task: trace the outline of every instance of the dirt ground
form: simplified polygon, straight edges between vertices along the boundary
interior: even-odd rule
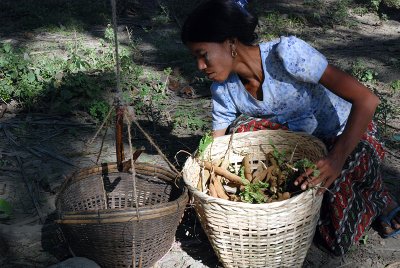
[[[71,252],[57,237],[57,227],[54,221],[55,199],[63,180],[63,176],[81,168],[95,165],[98,157],[100,162],[115,162],[115,138],[112,125],[106,135],[100,134],[90,143],[99,127],[86,114],[77,114],[67,117],[56,115],[27,113],[21,111],[11,103],[0,117],[0,198],[11,201],[14,211],[13,218],[6,222],[0,224],[0,267],[48,267],[71,257]],[[382,20],[375,14],[369,13],[362,15],[352,14],[353,26],[336,26],[327,28],[317,24],[309,24],[291,33],[299,36],[310,43],[326,55],[330,62],[347,70],[356,59],[363,59],[367,66],[378,72],[377,81],[369,85],[384,96],[390,90],[388,84],[392,81],[400,78],[400,14],[391,14],[386,20]],[[325,267],[400,267],[400,238],[382,239],[372,227],[367,232],[364,240],[343,257],[333,257],[318,248],[315,244],[311,246],[303,266],[308,268]],[[169,251],[154,267],[160,268],[177,267],[222,267],[204,234],[193,210],[189,205],[176,234],[176,240]],[[121,28],[129,27],[142,41],[139,46],[141,53],[140,62],[151,68],[173,67],[175,76],[183,72],[183,83],[188,83],[197,73],[184,73],[185,67],[178,58],[169,62],[160,62],[160,48],[155,45],[154,38],[179,27],[180,18],[164,27],[154,27],[151,32],[144,30],[143,26],[152,27],[143,14],[124,13],[119,20]],[[168,158],[180,168],[184,161],[184,157],[173,158],[179,150],[194,151],[201,137],[201,131],[189,133],[182,130],[172,131],[161,124],[140,120],[142,124]],[[400,142],[393,137],[400,134],[400,119],[390,120],[389,133],[385,138],[387,154],[382,171],[388,188],[399,200],[400,194]],[[174,102],[183,102],[203,110],[205,115],[209,115],[210,103],[210,94],[206,86],[193,87],[193,94],[187,95],[171,90],[167,93]],[[167,166],[166,162],[149,143],[138,129],[134,129],[133,145],[137,148],[143,145],[147,148],[138,161]],[[268,9],[279,10],[280,14],[294,13],[306,15],[310,8],[303,5],[303,1],[265,1],[260,9]],[[31,37],[37,50],[49,43],[63,42],[55,34],[35,32]],[[0,41],[23,42],[23,33],[0,34]],[[163,44],[171,46],[169,54],[185,49],[176,37]],[[96,44],[97,33],[103,29],[93,24],[93,33],[85,42]],[[400,107],[400,94],[390,96],[389,101],[395,106]],[[151,6],[157,2],[149,1],[146,5]],[[122,30],[119,37],[125,38]],[[124,148],[129,148],[126,140]],[[36,199],[32,195],[41,197]]]

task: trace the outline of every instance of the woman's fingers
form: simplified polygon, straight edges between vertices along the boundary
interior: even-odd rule
[[[314,187],[320,184],[321,184],[320,187],[322,187],[318,190],[317,194],[323,194],[328,187],[333,183],[334,179],[331,179],[332,177],[328,175],[327,176],[325,172],[320,172],[319,176],[318,177],[314,177],[312,176],[313,172],[313,170],[306,170],[308,171],[304,173],[295,180],[294,184],[297,185],[301,185],[301,190],[305,190],[309,188]]]
[[[310,177],[313,172],[313,170],[312,169],[308,169],[308,170],[297,178],[294,182],[295,185],[298,186],[296,185],[301,185],[302,190],[303,188],[304,182],[305,183],[307,184],[308,181],[310,181],[311,177]],[[308,186],[304,186],[305,187],[304,189]]]
[[[294,183],[296,186],[301,184],[301,189],[304,190],[319,185],[319,190],[318,188],[317,194],[321,195],[328,189],[339,175],[341,170],[342,166],[337,165],[336,161],[332,161],[328,158],[325,158],[318,161],[316,165],[318,172],[319,170],[319,174],[317,177],[313,177],[312,175],[314,171],[313,169],[309,169],[304,173],[297,178]]]

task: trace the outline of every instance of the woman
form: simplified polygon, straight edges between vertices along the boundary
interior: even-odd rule
[[[182,29],[182,41],[196,58],[198,67],[214,82],[211,87],[212,97],[213,135],[217,137],[225,134],[230,129],[234,128],[236,132],[261,129],[275,129],[279,128],[306,132],[323,140],[329,149],[328,155],[316,163],[320,172],[320,176],[307,179],[313,171],[309,170],[294,182],[304,189],[322,183],[323,187],[318,190],[318,194],[325,194],[317,233],[326,247],[336,255],[341,255],[348,251],[351,246],[358,241],[366,229],[378,218],[380,235],[387,237],[400,233],[400,208],[384,188],[380,174],[380,166],[384,153],[381,143],[375,138],[376,130],[372,117],[380,100],[372,92],[349,75],[329,64],[324,56],[305,42],[295,37],[284,37],[270,42],[253,45],[256,39],[255,28],[259,20],[245,9],[246,0],[210,0],[202,3],[189,15]]]

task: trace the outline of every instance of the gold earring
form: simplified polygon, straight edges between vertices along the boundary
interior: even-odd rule
[[[231,55],[234,59],[237,55],[237,52],[234,50],[231,51]]]

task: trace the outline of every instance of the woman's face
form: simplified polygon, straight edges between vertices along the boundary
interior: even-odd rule
[[[188,48],[195,57],[197,64],[198,69],[202,71],[206,74],[208,78],[214,81],[221,82],[225,81],[228,77],[232,70],[233,63],[233,59],[231,55],[231,47],[228,40],[222,43],[206,42],[191,42],[187,43]]]

